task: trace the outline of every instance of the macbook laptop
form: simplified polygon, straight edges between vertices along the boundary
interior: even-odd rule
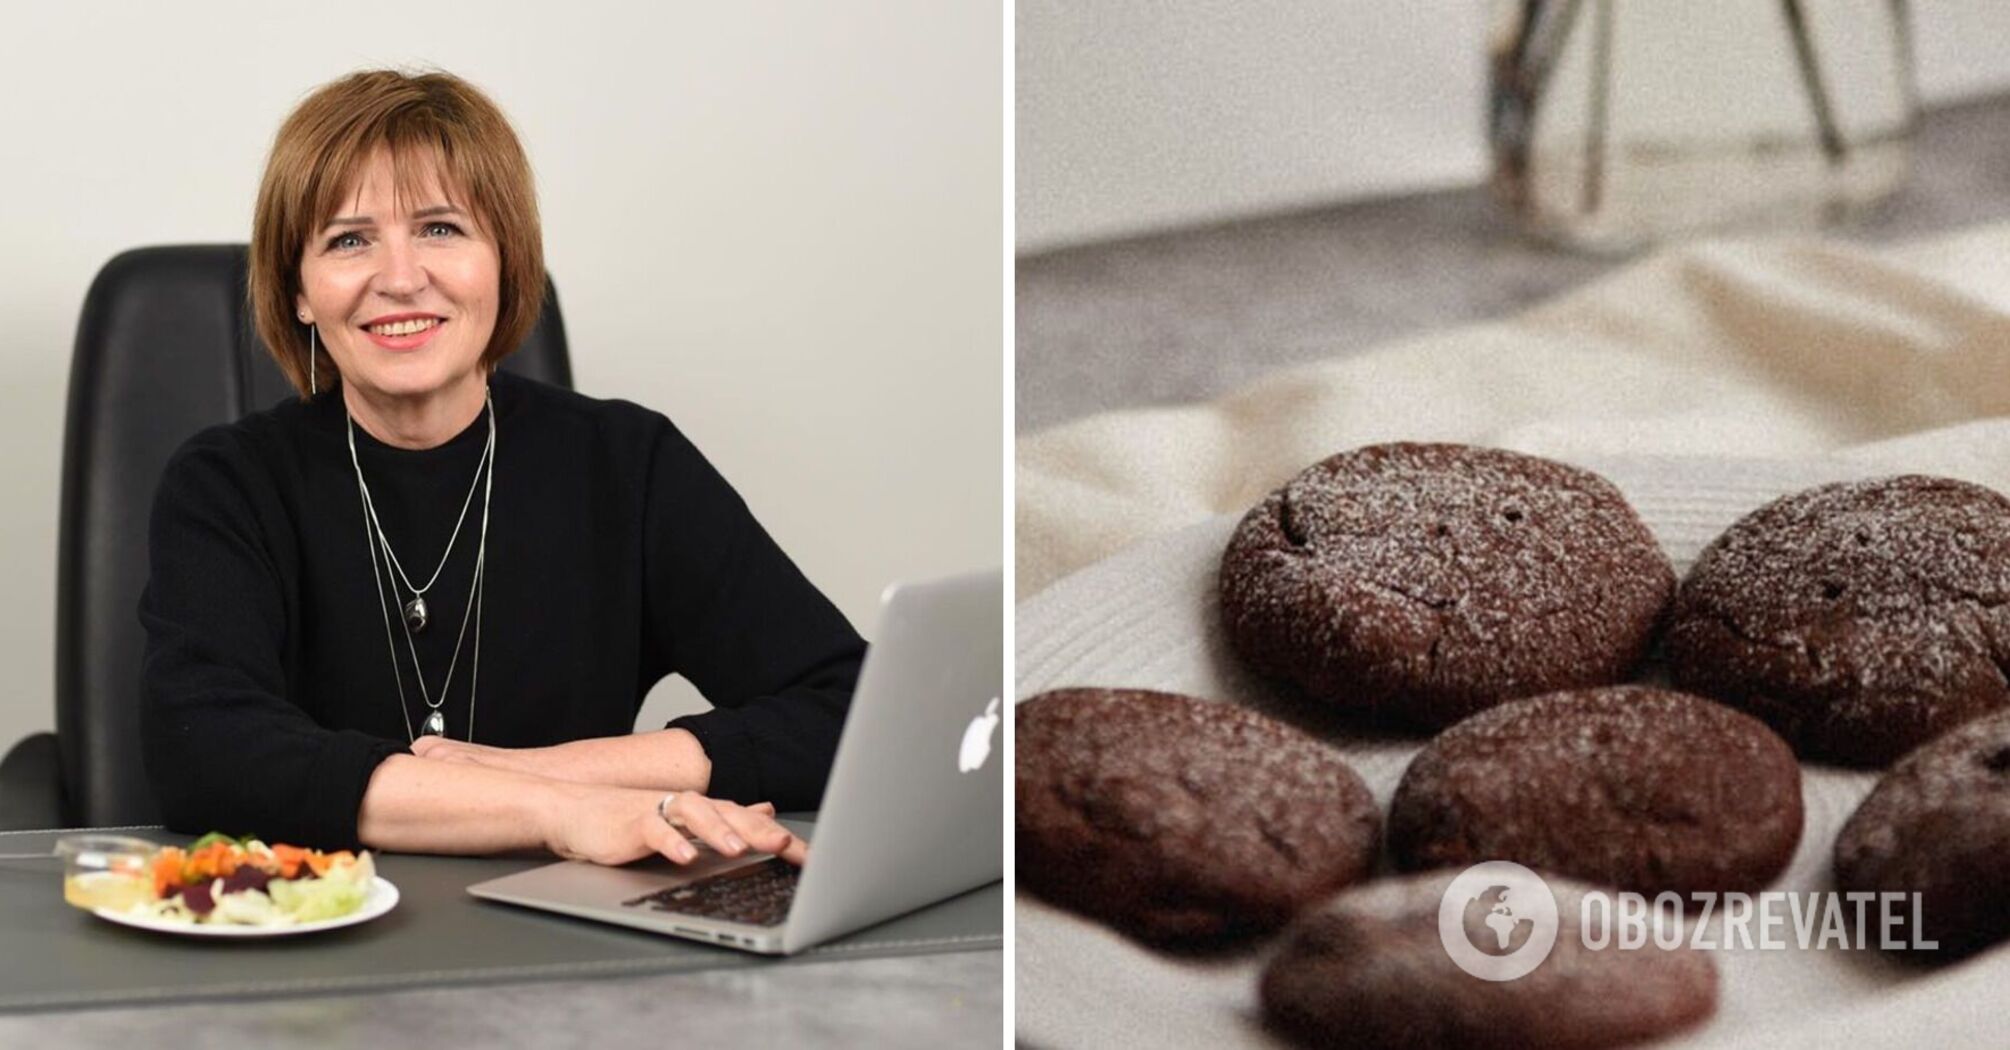
[[[791,953],[1001,878],[1004,786],[998,727],[1003,717],[1002,576],[996,571],[888,588],[839,743],[817,820],[783,822],[811,844],[802,868],[763,853],[725,858],[694,838],[700,857],[682,868],[657,856],[618,868],[571,860],[472,885],[467,892],[481,898],[766,953]]]

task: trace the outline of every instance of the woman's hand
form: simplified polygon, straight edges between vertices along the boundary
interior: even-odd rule
[[[767,802],[744,806],[691,792],[676,792],[665,812],[676,828],[659,816],[656,806],[666,793],[651,790],[569,785],[546,815],[544,836],[547,847],[561,857],[619,866],[656,852],[683,866],[700,856],[687,835],[701,841],[723,856],[737,857],[751,849],[774,854],[799,866],[807,857],[807,844],[774,820],[775,808]]]

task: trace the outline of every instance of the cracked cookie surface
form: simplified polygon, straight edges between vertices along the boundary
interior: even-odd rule
[[[1760,890],[1792,860],[1804,824],[1800,768],[1790,747],[1762,722],[1747,714],[1696,696],[1644,686],[1617,686],[1525,698],[1486,711],[1441,733],[1408,766],[1392,803],[1387,837],[1398,867],[1415,870],[1506,860],[1644,894]]]
[[[1225,632],[1240,657],[1256,671],[1294,683],[1307,696],[1343,707],[1385,709],[1410,722],[1439,728],[1505,699],[1623,680],[1646,651],[1676,581],[1667,557],[1616,487],[1591,471],[1504,450],[1445,444],[1395,443],[1342,452],[1306,469],[1244,516],[1222,557],[1218,590]]]
[[[1379,846],[1380,816],[1370,791],[1334,747],[1240,706],[1145,690],[1081,688],[1046,692],[1014,708],[1016,868],[1022,888],[1154,943],[1221,941],[1276,929],[1301,908],[1367,875]]]
[[[1676,684],[1742,706],[1773,724],[1806,757],[1859,766],[1882,766],[1952,727],[2010,704],[2010,500],[1987,488],[1950,479],[1910,475],[1820,486],[1781,498],[1745,516],[1707,547],[1678,592],[1665,643]]]

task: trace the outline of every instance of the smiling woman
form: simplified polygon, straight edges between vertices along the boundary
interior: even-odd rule
[[[366,429],[394,434],[402,447],[423,447],[454,421],[472,419],[482,402],[482,364],[492,369],[533,327],[543,295],[542,237],[529,163],[506,120],[476,89],[457,78],[376,71],[351,76],[321,89],[294,111],[278,135],[259,197],[253,236],[251,298],[261,333],[296,386],[316,393],[323,353],[332,360],[331,372],[354,388]]]
[[[303,397],[197,435],[176,452],[161,480],[150,529],[151,576],[139,610],[148,635],[141,725],[147,769],[169,826],[189,832],[221,827],[322,847],[473,853],[542,846],[566,857],[618,865],[656,852],[684,864],[698,856],[686,834],[729,856],[759,849],[801,863],[807,847],[774,820],[775,807],[816,807],[865,648],[848,623],[772,541],[724,479],[664,416],[627,402],[595,400],[496,370],[534,326],[546,284],[530,165],[503,115],[474,87],[448,74],[368,71],[331,83],[306,99],[279,130],[258,198],[248,290],[260,337]],[[648,689],[671,672],[686,675],[715,706],[652,733],[629,732]]]
[[[324,228],[325,239],[305,252],[300,265],[301,290],[296,295],[301,323],[313,325],[356,405],[352,413],[362,418],[367,429],[402,447],[424,449],[451,432],[455,421],[471,418],[482,402],[484,379],[483,359],[496,326],[498,254],[493,241],[453,205],[433,205],[407,214],[391,189],[397,178],[388,152],[379,152],[363,170],[354,204],[357,214],[335,217]],[[440,200],[445,192],[429,187],[427,197]],[[312,390],[319,364],[310,359]],[[429,170],[426,181],[436,186],[438,181]]]

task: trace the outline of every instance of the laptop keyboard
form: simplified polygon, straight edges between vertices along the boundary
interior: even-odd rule
[[[696,882],[664,889],[624,902],[627,907],[649,907],[656,910],[767,927],[782,925],[787,916],[798,881],[800,868],[780,858],[772,858],[763,862],[734,869]]]

